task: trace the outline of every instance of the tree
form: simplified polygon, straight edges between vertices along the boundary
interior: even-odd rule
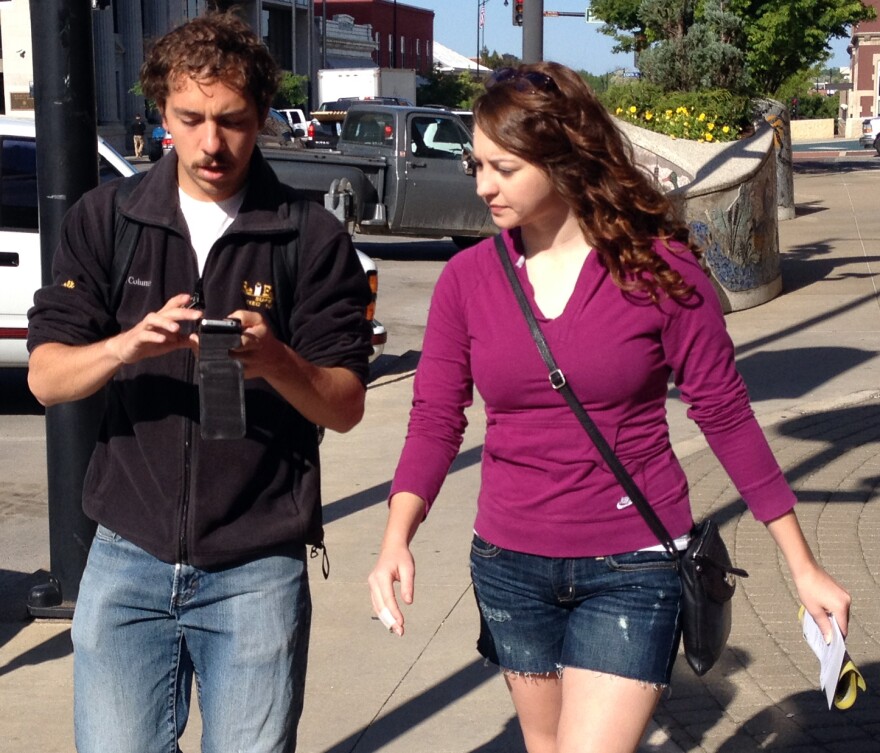
[[[857,0],[717,0],[592,0],[592,9],[605,23],[600,30],[618,41],[614,51],[645,53],[662,41],[683,40],[694,25],[704,23],[712,25],[711,16],[716,13],[740,19],[745,40],[745,67],[757,92],[772,95],[791,76],[827,59],[830,52],[829,39],[848,36],[850,27],[862,21],[875,18],[874,9]],[[729,49],[719,59],[735,67],[739,65]],[[692,55],[697,44],[693,44],[689,51],[680,47],[674,55]],[[668,67],[676,65],[674,60],[660,61]],[[660,55],[674,58],[673,51],[667,51]]]
[[[667,91],[675,90],[686,91],[722,88],[737,92],[745,91],[750,83],[746,68],[745,36],[741,19],[724,9],[721,0],[705,0],[701,13],[697,14],[691,2],[682,3],[675,0],[644,0],[640,12],[646,27],[660,39],[640,54],[639,67],[645,79]]]
[[[873,8],[864,6],[861,0],[729,0],[731,9],[741,17],[748,20],[746,31],[748,42],[748,66],[757,85],[764,93],[774,93],[789,77],[828,59],[831,50],[828,41],[832,38],[848,37],[850,27],[860,22],[873,19],[876,15]]]
[[[473,78],[469,73],[465,72],[458,74],[442,72],[436,68],[426,77],[428,81],[417,89],[418,104],[442,105],[455,109],[471,109],[473,102],[482,90],[482,82]]]
[[[501,68],[518,66],[521,62],[519,58],[509,53],[499,53],[495,50],[490,54],[485,46],[481,52],[480,61],[482,66],[490,70],[497,70]]]
[[[275,103],[279,108],[292,107],[299,107],[306,104],[309,80],[307,76],[295,74],[285,70],[282,73],[275,99]]]

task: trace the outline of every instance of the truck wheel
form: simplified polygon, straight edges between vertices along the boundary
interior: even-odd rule
[[[880,136],[877,136],[874,141],[873,143],[873,147],[878,155],[879,157],[880,155]]]
[[[451,236],[451,239],[458,249],[461,250],[477,244],[481,239],[476,237],[464,236]]]

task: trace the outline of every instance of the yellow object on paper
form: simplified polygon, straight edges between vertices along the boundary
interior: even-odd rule
[[[820,666],[820,688],[825,691],[829,709],[833,706],[840,710],[847,710],[854,704],[859,690],[866,691],[866,682],[846,652],[845,642],[835,617],[831,614],[832,634],[831,639],[828,643],[812,616],[801,606],[799,612],[799,618],[802,624],[804,638],[819,660]]]

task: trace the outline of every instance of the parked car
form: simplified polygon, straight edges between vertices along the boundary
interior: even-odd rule
[[[0,117],[0,233],[0,367],[21,367],[27,364],[26,338],[27,332],[27,312],[33,302],[33,294],[42,282],[41,250],[38,223],[38,200],[36,166],[36,137],[34,120]],[[136,169],[106,141],[98,137],[99,175],[101,182],[135,173]]]
[[[862,123],[862,134],[859,140],[859,144],[864,148],[874,148],[880,156],[880,117],[865,118]]]

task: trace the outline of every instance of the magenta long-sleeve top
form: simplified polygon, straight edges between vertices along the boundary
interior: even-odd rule
[[[537,555],[560,557],[597,556],[638,549],[658,543],[563,399],[549,384],[548,374],[490,239],[453,257],[440,276],[432,298],[405,445],[392,483],[392,494],[407,490],[426,500],[429,510],[459,449],[466,425],[465,408],[472,403],[474,386],[484,400],[487,420],[475,530],[481,537],[501,547]],[[556,360],[575,392],[674,538],[687,532],[692,524],[686,477],[671,447],[665,407],[669,381],[672,377],[689,411],[755,517],[767,522],[789,511],[796,501],[752,412],[745,386],[734,365],[734,351],[713,285],[689,250],[656,242],[655,249],[696,290],[682,303],[664,297],[658,304],[619,289],[595,253],[588,254],[569,302],[559,317],[548,319],[538,310],[524,264],[516,270]],[[517,231],[503,235],[514,264],[522,254]]]

